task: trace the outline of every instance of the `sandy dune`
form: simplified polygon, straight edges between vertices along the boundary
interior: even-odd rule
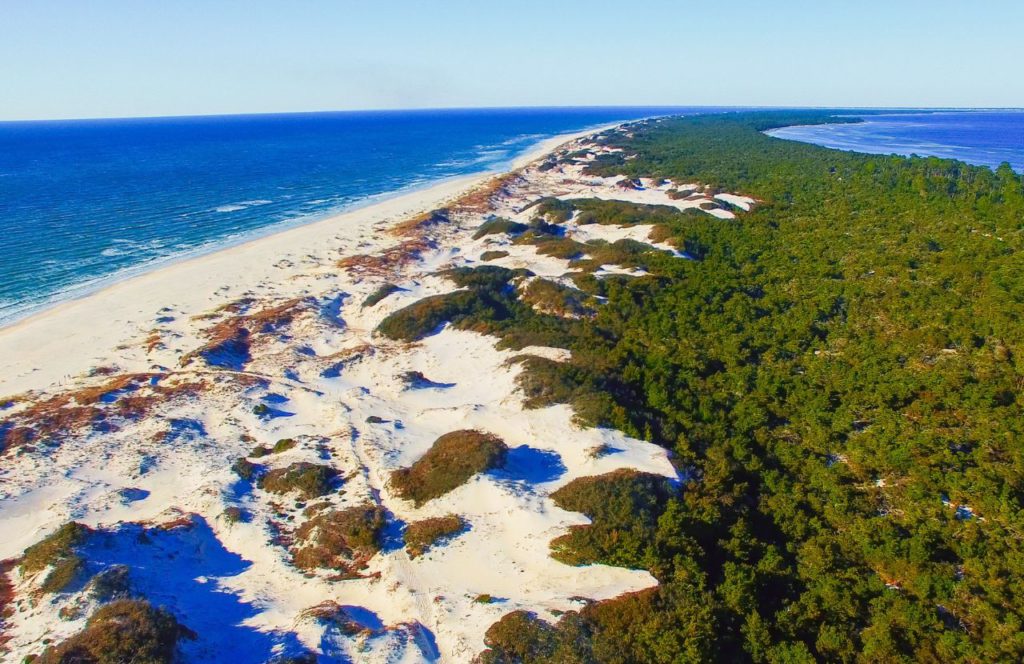
[[[457,180],[131,279],[87,298],[70,302],[0,331],[0,395],[16,397],[0,409],[0,431],[10,439],[29,423],[58,431],[59,445],[27,439],[5,451],[0,470],[0,558],[12,559],[70,519],[97,529],[83,555],[92,571],[127,564],[134,591],[171,608],[200,638],[183,646],[187,661],[221,661],[226,650],[242,661],[262,661],[274,654],[320,652],[321,661],[467,661],[482,650],[486,628],[510,610],[527,609],[545,617],[580,606],[581,598],[601,600],[654,585],[648,572],[601,566],[571,567],[551,559],[547,543],[587,517],[557,508],[548,494],[574,479],[626,468],[677,478],[664,449],[611,430],[579,427],[567,405],[526,411],[517,384],[520,354],[566,360],[563,349],[496,350],[494,337],[446,328],[414,345],[390,341],[373,332],[386,315],[425,297],[455,290],[455,284],[435,274],[446,267],[479,265],[483,251],[508,252],[489,264],[528,268],[540,277],[561,278],[569,263],[495,236],[471,237],[491,214],[529,222],[529,204],[542,196],[618,200],[699,209],[728,220],[734,213],[711,204],[714,194],[682,200],[669,195],[682,184],[646,182],[624,189],[619,178],[588,178],[578,164],[543,170],[535,159],[562,145],[561,153],[594,146],[583,136],[551,140],[517,165],[515,174]],[[351,580],[298,570],[286,547],[308,515],[307,502],[270,493],[238,478],[231,465],[259,445],[295,440],[293,448],[258,460],[270,470],[299,462],[330,465],[343,479],[342,489],[320,499],[318,510],[377,504],[387,515],[383,549]],[[389,473],[416,461],[442,433],[475,428],[498,435],[510,448],[507,464],[417,508],[388,489]],[[38,594],[39,577],[10,572],[15,594],[4,657],[11,662],[77,632],[96,604],[82,582],[56,594]],[[464,517],[469,529],[425,555],[411,559],[400,541],[401,524],[451,513]],[[580,240],[629,238],[647,243],[651,226],[578,225],[570,219],[565,235]],[[404,222],[446,205],[453,215],[424,234]],[[399,288],[371,307],[362,303],[386,282]],[[717,194],[736,209],[750,208],[751,198]],[[643,273],[607,264],[596,275]],[[360,629],[342,629],[329,616],[344,615]],[[409,371],[430,379],[426,384],[409,386]],[[651,243],[684,261],[688,258],[670,245]],[[229,507],[248,515],[239,522],[227,517]]]

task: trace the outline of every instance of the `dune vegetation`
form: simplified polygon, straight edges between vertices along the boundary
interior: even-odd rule
[[[484,432],[472,430],[460,430],[444,434],[435,441],[431,448],[410,467],[398,469],[390,475],[389,487],[400,497],[412,501],[418,506],[458,488],[475,475],[503,465],[508,448],[498,437]]]
[[[407,550],[411,558],[421,556],[435,546],[451,538],[466,529],[467,525],[464,519],[453,514],[440,517],[434,517],[414,522],[407,525],[403,535]]]
[[[121,599],[101,606],[88,620],[84,629],[60,644],[46,648],[39,657],[32,660],[38,664],[66,664],[79,662],[93,664],[122,664],[126,662],[141,664],[169,664],[174,661],[178,642],[183,638],[193,638],[191,632],[183,626],[166,610],[154,607],[144,600]]]
[[[488,635],[491,661],[1015,661],[1024,655],[1024,552],[1018,535],[1024,528],[1021,428],[1024,277],[1019,269],[1024,196],[1021,177],[1005,165],[994,170],[943,159],[861,155],[774,139],[760,132],[773,126],[824,121],[821,113],[758,113],[673,119],[632,125],[629,134],[609,131],[600,142],[619,151],[587,163],[588,174],[705,183],[714,191],[739,191],[758,200],[754,209],[727,220],[699,214],[599,204],[588,208],[590,223],[655,223],[658,238],[685,249],[694,261],[624,245],[614,263],[643,266],[648,276],[575,280],[580,289],[604,302],[586,325],[576,325],[505,302],[501,309],[463,298],[459,327],[497,333],[508,345],[523,337],[572,350],[569,363],[528,357],[521,380],[529,406],[570,402],[583,423],[613,427],[670,449],[687,479],[679,493],[655,487],[612,488],[611,504],[636,505],[633,490],[648,494],[636,516],[615,515],[556,540],[556,555],[566,561],[642,565],[660,580],[659,588],[567,614],[553,625],[525,615],[509,618]],[[562,222],[588,204],[537,206],[549,222]],[[562,242],[557,235],[526,232],[515,242]]]
[[[344,578],[353,575],[365,566],[367,561],[380,550],[380,536],[384,523],[384,512],[378,505],[366,504],[340,509],[330,509],[311,518],[300,526],[295,533],[295,544],[292,550],[294,566],[310,571],[321,569],[339,571]]]
[[[338,473],[331,466],[306,462],[296,462],[286,467],[271,470],[259,478],[258,483],[261,488],[271,493],[284,494],[295,492],[302,498],[307,500],[328,494],[333,490]]]
[[[400,286],[390,283],[385,283],[364,299],[361,307],[372,307],[392,294],[401,290]]]
[[[529,227],[525,224],[506,219],[497,218],[484,222],[473,235],[473,239],[479,239],[488,235],[501,234],[516,235],[525,232]]]
[[[68,522],[39,542],[26,549],[19,568],[23,574],[30,575],[49,569],[39,588],[43,593],[59,592],[65,589],[83,570],[84,562],[75,549],[83,544],[90,531],[88,527],[76,522]]]

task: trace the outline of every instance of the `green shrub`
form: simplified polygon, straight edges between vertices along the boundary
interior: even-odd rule
[[[514,359],[524,368],[517,378],[518,385],[524,396],[524,407],[528,409],[541,408],[557,404],[568,404],[572,406],[576,420],[591,427],[606,424],[606,413],[614,405],[620,386],[607,382],[606,378],[590,368],[576,364],[560,362],[537,356],[525,355]]]
[[[385,283],[377,289],[364,300],[362,304],[362,308],[372,307],[390,295],[403,289],[393,283]]]
[[[59,592],[65,589],[82,571],[84,562],[74,549],[84,543],[91,530],[87,527],[76,522],[68,522],[39,542],[27,548],[19,566],[23,574],[31,574],[50,568],[49,572],[41,585],[41,590],[46,593]]]
[[[476,291],[491,293],[503,291],[509,283],[517,279],[533,276],[531,271],[523,269],[512,269],[499,266],[480,266],[475,268],[467,267],[460,267],[444,271],[442,275],[456,283],[459,287],[472,289]]]
[[[290,655],[277,655],[268,660],[266,664],[317,664],[319,659],[316,653],[312,652],[305,652],[305,653]]]
[[[567,612],[553,625],[523,610],[508,613],[486,631],[484,639],[487,649],[477,659],[482,664],[550,664],[602,662],[649,662],[663,664],[674,662],[742,661],[717,659],[712,645],[719,629],[711,606],[714,600],[706,593],[695,592],[678,583],[669,588],[626,594],[613,600],[590,603],[581,610]],[[781,659],[774,661],[796,661]]]
[[[264,445],[259,445],[253,449],[249,456],[253,458],[260,458],[274,454],[278,454],[293,448],[298,442],[291,438],[285,438],[277,441],[273,447],[268,447]]]
[[[385,522],[384,510],[378,505],[365,504],[344,509],[323,511],[308,520],[297,529],[295,535],[295,544],[292,549],[293,561],[296,567],[310,571],[318,569],[337,570],[344,577],[351,576],[365,567],[368,560],[380,550],[380,535]]]
[[[588,245],[568,238],[560,237],[543,237],[539,238],[532,238],[538,254],[544,255],[566,260],[574,260],[579,259],[585,256],[589,247]]]
[[[572,201],[567,201],[552,197],[545,197],[535,203],[537,214],[556,224],[566,222],[572,217],[575,207]]]
[[[525,232],[529,227],[525,224],[502,218],[497,218],[484,222],[473,235],[473,239],[479,239],[488,235],[497,234],[506,234],[515,235]]]
[[[130,576],[128,566],[119,564],[107,568],[98,573],[90,580],[88,589],[90,596],[100,602],[106,602],[116,599],[127,597],[130,593]]]
[[[394,313],[383,321],[377,330],[390,338],[408,341],[416,341],[436,332],[442,323],[448,321],[453,327],[501,336],[506,347],[521,347],[514,337],[535,339],[557,345],[557,340],[567,324],[555,317],[542,322],[529,306],[517,299],[513,282],[533,275],[529,270],[514,270],[498,266],[486,265],[475,268],[457,268],[441,273],[466,290],[426,298]]]
[[[284,452],[295,447],[297,443],[296,439],[289,438],[285,438],[277,441],[272,449],[272,453],[276,454]]]
[[[325,495],[333,490],[333,485],[338,475],[337,471],[330,466],[305,462],[296,462],[284,468],[275,469],[268,472],[259,479],[259,487],[271,493],[284,494],[295,491],[304,499],[310,499]]]
[[[245,458],[240,458],[232,465],[232,469],[242,480],[250,481],[254,478],[261,467],[249,461]]]
[[[224,516],[229,523],[236,523],[244,521],[247,515],[242,509],[236,506],[229,506],[224,511]]]
[[[412,501],[419,506],[432,499],[450,492],[477,474],[503,465],[508,448],[499,438],[491,434],[473,430],[460,430],[445,434],[437,439],[429,451],[410,467],[397,470],[391,474],[389,485],[398,496]]]
[[[167,610],[154,608],[147,601],[122,599],[101,606],[88,620],[84,629],[59,645],[49,647],[35,660],[36,664],[70,664],[74,663],[103,664],[169,664],[175,660],[175,653],[178,641],[183,638],[195,638],[195,634],[181,625]]]
[[[384,319],[377,328],[378,332],[391,339],[409,342],[420,340],[434,333],[445,322],[456,322],[469,316],[483,305],[477,295],[470,291],[459,291],[452,293],[427,297],[393,313]]]
[[[586,244],[586,257],[571,260],[569,267],[591,271],[599,269],[603,265],[619,265],[625,267],[637,267],[647,269],[652,260],[665,259],[677,260],[667,253],[648,244],[628,239],[624,239],[611,243],[601,240],[595,240]]]
[[[536,278],[530,282],[520,295],[523,300],[543,312],[560,316],[581,317],[592,316],[595,312],[593,307],[597,304],[593,299],[577,289],[571,288],[550,280],[541,278]]]
[[[550,624],[523,610],[518,610],[507,614],[488,628],[483,639],[488,649],[480,657],[481,664],[513,664],[541,662],[552,662],[557,648],[557,632]],[[567,659],[566,662],[575,662],[575,659]]]
[[[604,561],[609,564],[644,569],[646,549],[653,542],[658,521],[674,492],[669,481],[661,476],[630,470],[618,470],[604,475],[578,478],[552,493],[551,498],[560,508],[585,514],[593,521],[590,525],[573,527],[567,534],[555,539],[551,544],[553,557],[567,564],[581,565]]]
[[[464,531],[467,524],[459,515],[450,514],[442,517],[434,517],[408,524],[404,532],[404,541],[410,557],[414,558],[424,554],[432,547]]]

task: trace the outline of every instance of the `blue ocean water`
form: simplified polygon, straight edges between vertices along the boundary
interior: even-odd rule
[[[766,132],[775,137],[812,143],[832,148],[878,154],[920,155],[955,159],[982,166],[996,167],[1007,161],[1017,172],[1024,172],[1024,111],[938,111],[934,112],[864,115],[861,123],[786,127]]]
[[[673,113],[707,112],[715,109],[636,107],[632,108],[518,109],[330,113],[147,119],[0,123],[0,236],[4,241],[4,258],[0,265],[0,324],[10,322],[55,301],[86,293],[114,280],[172,260],[201,253],[324,216],[388,194],[425,186],[446,178],[501,168],[537,142],[553,135],[622,120]]]

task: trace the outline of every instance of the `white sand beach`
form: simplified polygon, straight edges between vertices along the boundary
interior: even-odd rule
[[[251,292],[259,292],[272,282],[283,283],[346,254],[371,252],[391,225],[444,205],[495,177],[495,173],[483,173],[454,179],[203,256],[175,263],[125,280],[81,298],[57,303],[45,310],[0,329],[0,397],[64,384],[84,371],[116,359],[119,365],[132,360],[117,348],[148,332],[155,319],[172,315],[185,316],[206,311]],[[564,143],[599,130],[557,136],[539,143],[513,163],[512,169],[521,167]]]
[[[541,169],[537,160],[552,151],[598,150],[582,134],[551,139],[518,162],[512,175],[487,174],[452,181],[139,276],[0,330],[0,412],[22,441],[8,449],[0,473],[0,559],[12,559],[72,519],[93,529],[101,541],[85,557],[131,568],[132,589],[176,609],[199,638],[182,646],[189,661],[219,661],[228,649],[246,662],[291,648],[362,661],[468,661],[483,649],[486,628],[512,610],[525,609],[552,620],[560,612],[656,585],[649,572],[598,565],[571,567],[550,557],[549,542],[588,518],[556,507],[549,494],[575,479],[627,468],[677,479],[666,450],[613,430],[581,427],[566,404],[526,410],[518,383],[522,355],[565,361],[568,351],[555,348],[495,349],[496,338],[448,327],[416,344],[391,341],[374,332],[385,316],[431,295],[453,292],[456,285],[436,273],[445,268],[480,265],[483,252],[501,252],[488,264],[528,268],[537,278],[562,279],[569,262],[499,236],[473,237],[492,214],[525,223],[534,214],[528,206],[543,196],[610,199],[704,211],[727,220],[733,213],[713,204],[714,193],[674,196],[681,184],[648,181],[625,187],[619,178],[589,177],[578,164]],[[467,532],[415,559],[400,546],[385,546],[352,579],[296,569],[287,546],[310,516],[303,501],[287,500],[262,488],[241,486],[231,466],[254,449],[286,439],[292,446],[259,460],[270,469],[327,462],[344,479],[343,490],[323,498],[317,509],[331,511],[367,504],[381,508],[393,526],[454,513],[469,523]],[[445,432],[471,429],[489,432],[507,443],[510,459],[504,471],[484,474],[419,507],[394,494],[387,477],[414,462]],[[38,652],[43,639],[62,640],[80,629],[96,601],[83,589],[40,596],[41,575],[13,570],[7,572],[15,597],[6,646],[12,660]],[[570,219],[565,232],[580,239],[634,239],[687,261],[685,253],[646,238],[652,227],[581,225]],[[244,331],[245,360],[216,362],[213,355],[239,331]],[[407,223],[448,205],[452,214],[437,224]],[[386,283],[395,289],[370,307],[363,304]],[[608,264],[596,274],[642,275]],[[410,388],[409,374],[429,378],[427,385]],[[742,209],[755,201],[732,195],[728,201]],[[340,617],[359,630],[338,630]],[[144,528],[147,546],[136,544]]]

